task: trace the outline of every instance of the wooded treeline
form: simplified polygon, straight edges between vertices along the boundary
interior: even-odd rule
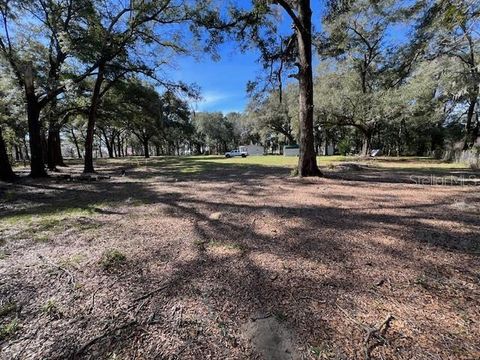
[[[64,164],[63,156],[83,158],[85,173],[94,171],[94,157],[107,157],[221,153],[241,144],[260,143],[273,151],[285,144],[300,144],[299,175],[319,175],[315,157],[329,146],[339,153],[360,153],[366,155],[373,149],[380,149],[387,155],[440,155],[447,149],[475,149],[480,131],[478,104],[480,78],[478,60],[480,2],[468,0],[409,1],[335,0],[321,2],[321,12],[312,15],[310,0],[254,0],[249,8],[235,2],[171,0],[134,1],[107,0],[0,0],[0,55],[0,173],[3,180],[13,179],[12,160],[30,162],[31,176],[40,177]],[[263,69],[259,77],[247,85],[252,100],[243,114],[195,113],[191,105],[201,97],[201,91],[192,84],[169,80],[168,69],[177,56],[200,55],[217,57],[217,46],[226,40],[237,41],[243,50],[257,49]],[[292,32],[285,31],[281,26],[280,9],[292,23]],[[312,53],[317,55],[320,64],[313,70]]]

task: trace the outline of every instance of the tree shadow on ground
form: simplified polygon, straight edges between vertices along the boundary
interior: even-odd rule
[[[101,210],[106,215],[123,215],[123,206],[138,204],[139,216],[150,216],[142,206],[161,205],[163,210],[160,216],[189,220],[195,237],[178,241],[194,255],[182,260],[171,248],[157,248],[166,239],[154,239],[144,255],[129,260],[126,268],[106,275],[111,281],[111,287],[101,290],[106,298],[105,305],[110,312],[93,312],[86,308],[78,308],[83,320],[75,332],[65,337],[55,334],[46,358],[85,357],[107,358],[114,351],[131,355],[132,345],[146,347],[145,357],[152,358],[163,350],[149,347],[156,337],[172,337],[178,344],[177,349],[192,357],[205,355],[208,343],[222,338],[204,329],[191,336],[189,327],[172,323],[171,306],[177,303],[198,305],[205,313],[197,314],[218,324],[226,324],[233,338],[240,335],[239,325],[249,320],[249,316],[259,311],[281,318],[298,338],[321,339],[328,344],[343,325],[335,329],[324,317],[326,313],[343,317],[336,304],[353,311],[357,308],[355,295],[366,296],[388,267],[400,270],[405,263],[419,273],[437,272],[437,265],[428,259],[419,259],[411,249],[421,248],[476,256],[479,252],[479,218],[477,212],[444,212],[451,200],[441,198],[435,203],[408,205],[391,203],[382,210],[373,211],[366,207],[355,208],[294,204],[258,204],[261,192],[269,192],[270,181],[284,176],[285,192],[320,184],[317,180],[287,178],[288,170],[271,167],[233,167],[229,165],[212,168],[212,164],[205,164],[205,169],[179,176],[175,165],[170,169],[160,165],[152,171],[133,170],[127,177],[89,183],[57,183],[55,179],[14,184],[9,190],[14,192],[12,201],[30,206],[1,212],[3,216],[19,215],[50,214],[74,208]],[[183,190],[204,182],[213,186],[229,184],[230,188],[221,187],[217,198],[202,198]],[[434,220],[460,223],[471,231],[443,227],[430,223]],[[374,241],[382,238],[383,228],[390,237],[400,240],[401,246],[392,246]],[[356,201],[355,197],[328,193],[320,195],[338,201]],[[168,273],[151,270],[160,262],[171,262],[173,270]],[[108,329],[133,319],[137,322],[130,327],[108,333]],[[137,302],[136,298],[153,290],[164,285],[164,290]],[[81,354],[76,353],[88,341],[107,332],[105,336],[84,349]],[[227,348],[234,352],[235,344],[230,337],[224,336]],[[90,303],[92,292],[87,292],[76,300]],[[156,189],[154,177],[171,187]],[[358,253],[372,254],[370,258],[358,260]],[[345,186],[358,186],[357,182],[346,182]],[[122,298],[110,295],[121,290]],[[221,217],[212,218],[211,214],[221,212]],[[275,220],[268,227],[264,219]],[[374,240],[368,235],[380,231]],[[240,195],[250,200],[236,201]],[[432,327],[442,327],[432,319]],[[406,213],[400,211],[406,207],[412,211]],[[229,172],[228,179],[220,175]],[[190,349],[182,350],[185,343]],[[96,276],[93,269],[88,274]]]

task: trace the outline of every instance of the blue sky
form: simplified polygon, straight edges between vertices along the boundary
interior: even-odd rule
[[[196,111],[220,111],[226,113],[234,111],[239,112],[244,110],[248,102],[248,98],[246,92],[246,85],[249,80],[254,80],[261,72],[261,65],[257,62],[258,56],[256,51],[251,51],[244,53],[238,51],[239,45],[233,42],[229,42],[220,46],[219,53],[221,58],[218,62],[205,55],[201,60],[196,60],[190,57],[182,57],[178,59],[177,66],[173,76],[175,80],[181,80],[190,83],[194,83],[200,86],[203,100],[195,104],[192,104]],[[320,14],[319,7],[322,1],[316,0],[312,0],[313,18],[316,29],[320,26]],[[290,29],[291,22],[288,16],[282,10],[283,22],[281,27],[282,31]],[[250,1],[244,0],[240,1],[245,7],[249,7]]]
[[[171,74],[174,79],[196,84],[200,87],[203,100],[191,105],[195,111],[219,111],[224,113],[233,112],[240,112],[244,110],[248,102],[246,91],[246,85],[249,80],[255,80],[262,70],[261,65],[257,62],[258,54],[255,50],[244,53],[238,51],[239,45],[233,41],[221,45],[218,50],[220,57],[220,61],[215,61],[207,55],[197,60],[191,57],[179,57],[176,61],[176,68]],[[321,30],[321,16],[323,9],[324,0],[312,0],[312,22],[316,31]],[[399,45],[406,40],[407,29],[400,24],[391,28],[387,37]],[[282,33],[290,33],[291,20],[282,9],[282,20],[281,29]],[[250,0],[241,0],[236,3],[249,9]],[[318,59],[314,59],[314,66],[318,63]]]
[[[206,56],[199,60],[191,58],[181,58],[177,66],[178,68],[175,73],[175,78],[191,83],[195,83],[200,86],[203,99],[197,103],[192,105],[196,111],[220,111],[226,113],[235,111],[239,112],[243,111],[248,100],[246,93],[246,85],[249,80],[254,80],[260,70],[260,66],[256,61],[258,56],[252,51],[245,53],[236,52],[236,44],[229,43],[222,46],[219,52],[222,58],[218,61],[214,61],[210,57]]]

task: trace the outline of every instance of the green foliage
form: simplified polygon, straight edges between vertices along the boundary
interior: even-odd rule
[[[238,136],[234,124],[235,119],[232,113],[227,117],[220,113],[213,113],[201,112],[195,114],[193,118],[193,123],[195,127],[197,140],[205,145],[211,153],[221,154],[239,145]]]
[[[345,138],[341,140],[338,145],[338,150],[340,154],[344,156],[350,154],[352,148],[352,144],[349,138]]]

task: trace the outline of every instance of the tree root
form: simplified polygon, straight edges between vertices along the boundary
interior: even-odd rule
[[[371,354],[373,350],[379,346],[388,345],[388,341],[385,337],[386,333],[390,327],[391,323],[395,318],[391,315],[388,315],[386,319],[377,327],[366,326],[358,321],[348,314],[348,312],[337,304],[336,306],[344,313],[349,320],[353,322],[365,331],[366,331],[366,335],[364,341],[364,346],[365,360],[371,360]]]
[[[377,327],[368,329],[367,334],[365,338],[364,344],[365,354],[365,360],[371,360],[371,353],[376,347],[384,345],[388,345],[388,340],[384,337],[389,328],[391,323],[394,319],[393,315],[388,315],[384,322]]]

